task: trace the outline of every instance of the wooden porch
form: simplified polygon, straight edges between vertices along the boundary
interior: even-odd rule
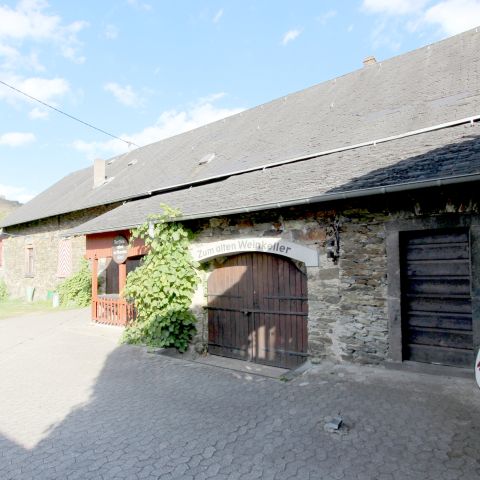
[[[128,272],[135,268],[139,263],[139,257],[146,254],[146,248],[142,242],[135,242],[133,246],[128,246],[128,251],[124,263],[118,263],[118,278],[115,270],[115,277],[116,281],[114,291],[110,290],[103,294],[99,292],[98,282],[99,270],[99,259],[105,259],[113,263],[113,239],[119,236],[123,236],[128,240],[130,236],[130,231],[123,231],[121,232],[110,232],[102,234],[97,234],[87,235],[87,243],[86,256],[92,263],[92,292],[91,317],[94,322],[110,325],[125,326],[136,319],[137,312],[134,305],[123,298],[122,293],[125,287]]]
[[[99,295],[96,297],[92,297],[92,320],[98,323],[110,325],[125,326],[127,325],[136,319],[136,309],[134,304],[127,302],[125,299],[118,296],[113,297],[110,295]]]

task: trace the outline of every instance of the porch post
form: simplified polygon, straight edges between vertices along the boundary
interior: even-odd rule
[[[92,318],[93,320],[97,320],[96,315],[96,308],[98,293],[98,259],[96,255],[95,255],[92,260]]]
[[[119,264],[119,294],[121,295],[124,288],[125,288],[126,284],[126,277],[127,275],[126,264],[125,262],[121,264]]]
[[[126,301],[122,297],[122,293],[126,285],[126,279],[127,273],[126,266],[126,262],[119,264],[119,291],[120,297],[118,313],[119,315],[119,320],[122,325],[125,325],[127,320],[126,311]]]

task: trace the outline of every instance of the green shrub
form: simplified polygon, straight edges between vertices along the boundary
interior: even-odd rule
[[[0,302],[5,301],[8,299],[8,292],[7,287],[4,281],[0,279]]]
[[[91,301],[91,295],[92,281],[90,268],[87,260],[82,260],[80,268],[77,272],[62,283],[57,288],[60,298],[61,305],[75,305],[80,307],[84,307],[89,305]]]
[[[162,204],[164,214],[153,217],[143,225],[133,231],[132,240],[142,237],[149,249],[140,266],[128,275],[124,296],[134,301],[137,309],[137,318],[125,331],[123,340],[127,342],[159,347],[174,347],[181,351],[185,351],[195,331],[195,318],[190,309],[192,298],[199,280],[196,268],[199,266],[190,256],[189,245],[192,234],[181,224],[170,221],[180,213]],[[149,222],[153,222],[154,234],[152,239],[149,234]]]

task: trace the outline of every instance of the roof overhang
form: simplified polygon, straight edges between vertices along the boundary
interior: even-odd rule
[[[480,182],[480,173],[440,178],[361,189],[327,193],[315,196],[295,198],[285,201],[251,205],[221,210],[205,210],[176,217],[176,221],[184,221],[248,213],[314,204],[380,195],[391,194],[428,188],[470,183]],[[134,202],[127,203],[96,218],[63,233],[64,236],[83,235],[132,229],[137,227],[147,220],[148,215],[161,213],[161,209],[155,212],[146,211],[142,221],[129,221],[127,217],[124,223],[115,222],[114,224],[110,223],[111,218],[116,216],[119,209],[125,208],[131,204],[144,201],[138,200]]]

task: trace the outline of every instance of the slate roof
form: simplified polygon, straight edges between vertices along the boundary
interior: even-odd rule
[[[63,213],[148,195],[149,193],[174,189],[180,184],[188,186],[215,177],[225,177],[241,170],[257,168],[266,164],[314,154],[327,150],[377,139],[480,114],[480,33],[472,30],[451,38],[394,58],[375,64],[205,126],[135,150],[112,159],[107,167],[107,175],[112,181],[100,187],[93,189],[93,168],[87,168],[70,174],[23,206],[3,221],[3,227]],[[198,165],[200,158],[215,152],[215,159],[206,165]],[[286,169],[294,182],[303,174],[294,169]],[[332,177],[328,183],[334,185],[337,168],[332,168]],[[278,175],[285,170],[281,169],[267,175]],[[341,157],[330,157],[330,163]],[[128,166],[135,159],[135,165]]]
[[[73,234],[113,231],[136,226],[144,222],[149,214],[161,213],[161,203],[180,209],[184,218],[205,217],[237,213],[243,209],[251,211],[279,207],[283,203],[300,204],[310,197],[316,202],[332,200],[348,193],[357,194],[360,190],[368,193],[373,189],[412,183],[421,188],[423,182],[465,176],[465,181],[472,179],[480,180],[480,122],[425,133],[373,146],[369,146],[264,170],[238,175],[213,183],[156,195],[149,198],[129,202],[67,232]]]

